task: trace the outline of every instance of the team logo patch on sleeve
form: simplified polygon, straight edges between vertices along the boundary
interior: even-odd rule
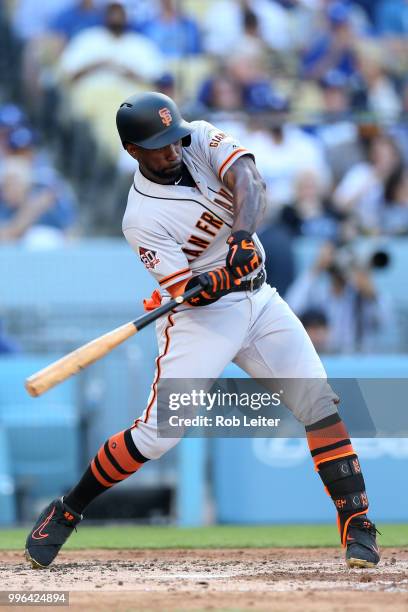
[[[142,247],[139,247],[139,252],[140,258],[142,262],[148,270],[153,270],[160,262],[159,258],[156,251]]]

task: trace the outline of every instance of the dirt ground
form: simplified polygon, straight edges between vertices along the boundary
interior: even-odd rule
[[[270,612],[371,612],[391,609],[395,612],[408,612],[408,549],[384,549],[381,565],[377,568],[368,570],[346,569],[341,549],[261,549],[223,550],[94,550],[62,552],[54,564],[47,570],[32,570],[24,560],[21,552],[3,550],[0,566],[0,590],[64,590],[70,592],[70,611],[104,611],[108,612],[198,610],[248,611],[263,610]],[[3,610],[34,610],[34,606],[2,607]],[[65,610],[60,607],[40,607],[47,610]]]

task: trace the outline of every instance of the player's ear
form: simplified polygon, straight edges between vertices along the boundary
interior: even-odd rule
[[[138,147],[135,145],[131,143],[126,142],[125,141],[124,146],[128,154],[135,159],[138,159]]]

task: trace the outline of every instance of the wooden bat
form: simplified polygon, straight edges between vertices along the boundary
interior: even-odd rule
[[[127,323],[97,338],[73,351],[26,379],[25,388],[31,396],[36,397],[41,395],[50,389],[104,356],[126,340],[157,319],[185,301],[198,295],[203,289],[202,285],[197,285],[176,298],[148,313],[140,316],[135,320]]]

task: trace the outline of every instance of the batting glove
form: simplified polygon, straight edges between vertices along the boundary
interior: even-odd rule
[[[249,274],[258,268],[262,263],[262,259],[254,244],[251,234],[244,230],[238,230],[240,231],[233,232],[226,242],[229,244],[229,251],[226,260],[226,265],[229,271],[237,278],[241,278]]]
[[[235,278],[229,270],[225,267],[219,268],[192,278],[187,283],[185,289],[187,290],[199,284],[203,287],[203,291],[197,296],[186,301],[192,306],[203,306],[214,302],[231,291],[240,284],[240,280]]]

